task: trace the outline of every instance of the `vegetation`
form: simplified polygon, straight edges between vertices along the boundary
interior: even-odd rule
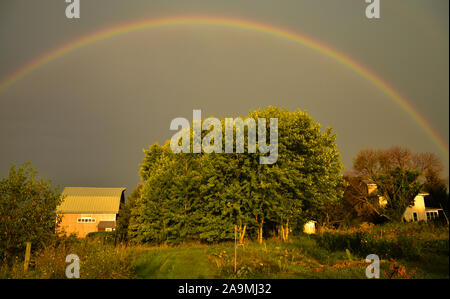
[[[137,202],[141,195],[143,184],[139,184],[131,193],[128,197],[126,202],[120,206],[120,213],[117,221],[115,239],[115,241],[124,242],[128,242],[130,238],[129,237],[128,233],[130,221],[132,214],[132,209],[136,207]]]
[[[245,235],[257,239],[261,243],[264,235],[281,235],[284,240],[288,239],[290,230],[301,230],[302,224],[311,219],[315,219],[320,223],[324,223],[328,220],[327,208],[340,200],[343,192],[342,166],[335,142],[335,137],[330,128],[321,133],[320,125],[304,112],[298,111],[292,112],[272,107],[262,110],[251,111],[246,118],[279,118],[278,139],[279,153],[277,163],[270,165],[260,165],[259,160],[260,154],[248,154],[248,150],[241,154],[174,154],[167,143],[162,146],[155,144],[145,151],[145,157],[139,174],[144,182],[140,196],[132,209],[128,233],[129,238],[138,243],[173,244],[188,240],[200,240],[208,242],[226,241],[234,238],[234,225],[238,226],[241,240]],[[248,148],[248,133],[244,145]]]
[[[421,223],[410,223],[401,225],[397,224],[391,224],[376,226],[370,226],[359,228],[353,228],[342,230],[328,230],[323,233],[319,240],[319,245],[331,251],[347,249],[361,256],[366,256],[374,252],[382,258],[406,258],[412,260],[416,260],[420,258],[422,254],[430,250],[435,253],[448,254],[448,227],[431,224]]]
[[[144,278],[148,279],[167,278],[346,278],[356,278],[365,279],[365,270],[367,266],[364,260],[367,252],[379,254],[381,259],[381,279],[398,278],[449,278],[448,266],[449,262],[449,235],[448,226],[421,223],[400,223],[339,230],[327,230],[321,235],[296,234],[287,242],[283,242],[281,238],[268,238],[261,244],[257,241],[247,241],[237,249],[237,272],[234,271],[234,242],[223,242],[212,244],[203,244],[199,242],[181,243],[175,246],[125,246],[120,244],[116,246],[104,238],[108,233],[94,234],[85,239],[78,239],[74,237],[62,238],[33,255],[29,271],[24,273],[22,260],[18,261],[10,268],[0,267],[0,278],[65,278],[66,255],[76,252],[81,261],[80,272],[81,278]]]
[[[36,180],[36,172],[28,163],[17,169],[12,166],[8,177],[0,180],[0,278],[66,278],[66,255],[73,254],[79,255],[81,278],[365,278],[365,256],[376,253],[381,259],[382,278],[449,278],[449,222],[408,223],[400,222],[407,206],[413,203],[415,195],[422,190],[430,192],[429,203],[448,211],[448,188],[441,176],[442,164],[433,154],[414,153],[407,149],[396,147],[385,150],[363,150],[355,157],[353,170],[344,177],[341,173],[343,169],[331,129],[321,130],[320,125],[304,112],[270,107],[263,110],[251,111],[246,118],[279,118],[278,139],[279,152],[276,164],[259,164],[260,153],[196,154],[174,154],[168,144],[150,146],[145,155],[140,171],[142,181],[121,206],[115,232],[93,232],[83,239],[55,235],[59,221],[55,211],[62,199],[60,193],[47,180]],[[304,222],[315,219],[320,228],[315,236],[302,234]],[[32,242],[31,260],[28,270],[24,269],[25,242]],[[377,188],[369,191],[368,184],[376,184]],[[237,264],[233,259],[237,242]],[[248,133],[244,143],[248,148]]]
[[[354,160],[354,167],[345,177],[347,185],[344,194],[344,199],[334,209],[334,220],[347,225],[365,222],[380,223],[402,221],[403,215],[407,207],[414,204],[414,199],[417,194],[422,191],[428,192],[430,195],[426,197],[427,205],[437,208],[443,208],[448,216],[448,204],[449,200],[447,187],[442,176],[443,167],[441,161],[432,153],[416,153],[401,147],[393,147],[385,150],[364,149],[360,151]],[[376,185],[375,190],[369,190],[368,184]]]
[[[36,177],[37,172],[28,162],[17,169],[14,165],[10,167],[9,177],[0,180],[0,260],[2,264],[10,264],[19,256],[21,256],[25,248],[25,242],[31,242],[33,249],[41,248],[46,244],[56,237],[55,230],[58,221],[56,213],[56,208],[61,201],[61,196],[57,189],[53,189],[50,182],[43,179],[39,180]]]
[[[187,243],[169,247],[154,247],[142,252],[135,261],[135,270],[138,278],[357,278],[366,279],[365,270],[368,264],[364,260],[367,254],[356,250],[366,246],[381,256],[381,278],[449,278],[448,265],[448,226],[411,223],[407,224],[386,225],[364,229],[363,233],[352,229],[336,232],[329,231],[321,235],[308,235],[300,234],[292,237],[289,242],[284,242],[279,238],[266,239],[262,244],[252,241],[238,247],[237,272],[234,271],[234,242],[223,242],[216,244]],[[413,241],[414,245],[400,254],[396,251],[386,250],[383,246],[375,247],[367,243],[362,243],[360,239],[367,238],[373,228],[379,233],[383,230],[383,237],[379,242],[385,242],[389,248],[397,248],[390,245],[391,241],[397,244],[398,240]],[[355,247],[353,251],[348,249],[348,243],[363,244]]]
[[[60,237],[48,244],[43,248],[34,251],[28,271],[24,272],[23,261],[23,255],[19,258],[9,267],[3,264],[0,268],[0,278],[31,278],[54,279],[61,279],[66,278],[65,270],[68,265],[65,258],[70,254],[76,254],[80,260],[80,278],[95,279],[135,278],[132,265],[133,255],[138,252],[138,248],[128,248],[123,245],[116,246],[108,242],[104,242],[100,239],[91,237],[92,238],[80,239],[72,235],[69,237]]]

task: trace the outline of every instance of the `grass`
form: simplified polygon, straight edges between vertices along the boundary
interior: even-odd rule
[[[139,254],[139,247],[133,248],[102,243],[97,240],[82,239],[70,238],[62,238],[40,250],[32,253],[29,270],[24,273],[23,264],[23,260],[18,259],[10,266],[0,265],[0,278],[52,279],[59,279],[66,278],[65,270],[69,263],[66,263],[66,257],[70,254],[75,254],[79,257],[80,263],[80,278],[93,279],[111,279],[135,278],[136,276],[132,267],[132,261],[137,253]]]
[[[276,239],[267,240],[262,244],[254,243],[250,243],[245,247],[240,247],[238,251],[237,264],[237,270],[235,274],[234,269],[234,248],[220,246],[210,249],[211,254],[210,258],[216,266],[218,270],[223,278],[363,278],[365,266],[358,261],[352,262],[345,262],[345,253],[340,252],[331,254],[325,251],[320,253],[314,252],[315,255],[311,255],[308,247],[315,242],[308,237],[302,237],[302,241],[297,237],[294,242],[288,243],[283,243]],[[298,247],[296,243],[300,243],[305,247]]]
[[[135,261],[135,271],[137,278],[169,278],[190,279],[213,278],[269,278],[278,279],[282,278],[291,279],[366,279],[365,272],[367,265],[363,258],[349,254],[345,251],[339,251],[331,252],[318,246],[314,237],[300,236],[288,243],[283,243],[276,239],[267,240],[262,244],[252,242],[238,248],[237,265],[237,271],[234,273],[234,244],[200,245],[190,245],[173,248],[156,248],[143,250]],[[420,278],[448,278],[448,256],[436,255],[434,259],[425,263],[416,261],[398,260],[382,260],[380,265],[381,271],[381,278]]]
[[[247,240],[244,246],[238,246],[237,269],[234,269],[234,243],[229,242],[214,244],[188,243],[170,247],[166,246],[116,246],[98,238],[79,240],[64,240],[33,253],[30,269],[27,273],[23,273],[23,262],[19,259],[10,267],[0,267],[0,278],[65,278],[66,257],[70,252],[79,255],[81,263],[80,272],[81,278],[128,278],[161,279],[243,278],[334,279],[366,279],[365,272],[367,266],[364,253],[358,251],[359,247],[354,244],[370,245],[375,250],[381,246],[397,246],[400,240],[414,240],[414,250],[400,251],[391,251],[396,256],[383,255],[380,262],[381,278],[449,278],[449,270],[448,227],[404,225],[399,226],[383,226],[365,229],[363,234],[360,229],[350,229],[338,232],[329,231],[321,236],[301,234],[293,237],[286,243],[274,238],[266,240],[261,244]],[[351,239],[354,247],[347,247],[346,238]],[[362,244],[361,237],[369,241]],[[373,235],[380,236],[383,230],[383,235],[381,239]],[[406,253],[399,256],[398,252]]]
[[[203,246],[198,247],[178,248],[160,248],[144,250],[134,262],[134,269],[138,278],[159,279],[157,278],[178,279],[187,279],[218,278],[218,274],[217,272],[208,261],[207,252],[207,248]]]
[[[212,245],[190,244],[181,245],[176,247],[146,249],[135,262],[135,270],[138,278],[268,278],[349,279],[366,279],[365,271],[368,265],[365,261],[366,252],[360,252],[361,247],[355,246],[350,251],[346,242],[323,241],[324,236],[311,236],[302,234],[293,238],[287,243],[282,242],[278,239],[270,239],[260,244],[256,242],[248,242],[243,246],[238,246],[237,268],[235,273],[234,266],[234,243],[224,243]],[[439,227],[431,225],[415,224],[390,225],[366,228],[363,235],[360,229],[353,228],[348,230],[328,234],[327,238],[334,236],[341,239],[350,238],[357,244],[361,243],[363,247],[368,250],[376,250],[385,246],[396,248],[401,245],[403,241],[408,242],[414,239],[414,246],[410,246],[405,250],[383,251],[380,262],[381,278],[449,278],[448,227]],[[381,240],[376,239],[362,244],[360,237],[367,239],[375,234],[379,236],[382,231],[384,235]],[[367,248],[372,244],[373,248]]]

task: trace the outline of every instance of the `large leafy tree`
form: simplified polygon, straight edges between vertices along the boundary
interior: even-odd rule
[[[275,107],[252,111],[245,117],[252,118],[278,119],[278,158],[275,164],[260,164],[261,151],[249,153],[248,127],[244,127],[244,153],[216,153],[206,154],[172,153],[168,143],[162,146],[152,145],[146,152],[140,172],[141,179],[145,182],[141,196],[133,210],[128,233],[137,241],[173,242],[195,238],[208,241],[228,240],[234,238],[234,225],[238,226],[241,239],[246,235],[262,240],[264,235],[278,230],[284,239],[288,239],[288,232],[292,230],[300,230],[303,223],[308,220],[313,219],[321,223],[327,223],[327,208],[342,198],[342,188],[338,188],[343,182],[341,172],[342,166],[335,142],[335,136],[329,128],[322,132],[320,125],[304,112],[298,110],[293,112]],[[270,136],[270,126],[266,125],[266,136]],[[222,120],[222,134],[225,134],[225,124]],[[239,147],[235,139],[234,148]],[[226,136],[221,139],[224,145]],[[202,132],[202,137],[209,132]],[[234,127],[234,134],[238,128]]]
[[[29,163],[27,163],[17,169],[14,165],[10,167],[9,177],[0,180],[0,258],[4,263],[9,263],[14,256],[22,255],[24,250],[25,242],[32,242],[32,248],[38,248],[44,245],[56,236],[56,228],[59,222],[56,212],[56,207],[61,203],[61,196],[57,188],[52,188],[50,182],[43,179],[39,180],[36,178],[37,172]]]

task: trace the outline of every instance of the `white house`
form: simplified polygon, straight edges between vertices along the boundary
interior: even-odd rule
[[[425,197],[430,194],[421,191],[414,199],[414,205],[407,208],[404,214],[403,220],[408,222],[413,221],[423,221],[427,222],[429,220],[437,219],[439,216],[439,211],[442,211],[442,209],[436,208],[427,208],[425,204]]]
[[[406,208],[403,217],[403,221],[407,222],[422,221],[428,222],[428,220],[439,219],[439,211],[443,211],[443,209],[426,207],[425,202],[425,197],[430,194],[425,192],[419,192],[414,199],[414,204]],[[369,194],[377,189],[375,184],[368,184],[368,190]],[[383,196],[379,196],[379,202],[381,206],[385,206],[387,204],[387,200],[385,200]]]

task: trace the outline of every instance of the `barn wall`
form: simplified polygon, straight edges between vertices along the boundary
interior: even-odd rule
[[[100,221],[116,221],[116,214],[62,214],[62,219],[59,230],[62,231],[63,229],[67,236],[72,233],[76,233],[78,237],[83,238],[89,233],[98,231],[97,227]],[[96,221],[92,223],[78,223],[77,219],[83,217],[92,217]]]

